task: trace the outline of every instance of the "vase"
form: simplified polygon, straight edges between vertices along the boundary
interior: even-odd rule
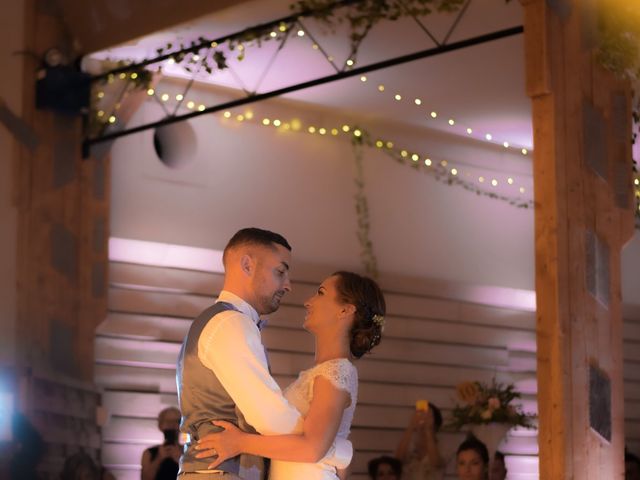
[[[493,463],[495,453],[497,450],[500,443],[505,437],[507,433],[512,427],[510,424],[493,422],[493,423],[471,425],[470,430],[477,439],[484,443],[487,448],[489,455],[489,465]]]

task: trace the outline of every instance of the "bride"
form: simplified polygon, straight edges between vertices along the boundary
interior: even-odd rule
[[[357,400],[358,376],[351,359],[359,358],[380,343],[384,323],[385,301],[379,286],[372,280],[354,273],[339,271],[324,280],[312,297],[304,303],[307,312],[303,326],[315,336],[315,366],[300,373],[299,377],[284,391],[286,399],[299,410],[304,419],[302,434],[267,436],[245,433],[229,422],[213,421],[215,425],[222,427],[224,431],[204,437],[196,448],[202,452],[196,456],[202,458],[217,454],[217,459],[208,467],[212,469],[225,460],[243,453],[272,458],[269,479],[274,480],[333,480],[344,477],[347,473],[320,461],[325,455],[337,436],[346,439],[349,434]]]

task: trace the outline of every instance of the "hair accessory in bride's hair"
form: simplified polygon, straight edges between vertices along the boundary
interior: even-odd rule
[[[384,323],[385,325],[384,316],[382,315],[376,314],[372,316],[373,323],[375,323],[382,331],[384,328]]]

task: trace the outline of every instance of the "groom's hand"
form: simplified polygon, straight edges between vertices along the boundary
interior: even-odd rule
[[[196,454],[196,458],[218,457],[207,467],[211,469],[215,468],[229,458],[235,457],[241,453],[240,442],[243,434],[234,424],[224,421],[212,421],[213,424],[224,429],[220,432],[212,433],[204,436],[198,442],[196,448],[199,453]]]

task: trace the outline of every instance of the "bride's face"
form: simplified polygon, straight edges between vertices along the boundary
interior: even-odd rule
[[[303,327],[312,332],[318,331],[318,329],[332,327],[335,322],[340,318],[344,311],[344,305],[339,302],[336,285],[338,280],[337,276],[331,276],[324,280],[319,287],[314,295],[307,300],[304,304],[307,311]]]

